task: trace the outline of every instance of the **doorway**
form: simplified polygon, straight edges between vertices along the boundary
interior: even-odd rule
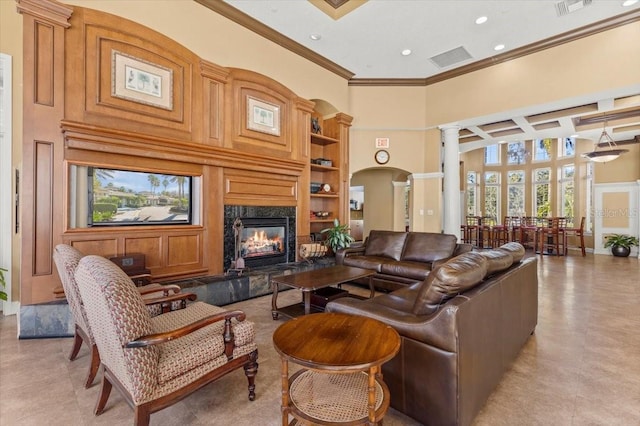
[[[351,220],[352,235],[358,242],[361,229],[363,241],[372,229],[381,230],[406,231],[409,224],[410,188],[407,187],[409,172],[399,169],[378,167],[361,170],[352,175],[350,196]]]

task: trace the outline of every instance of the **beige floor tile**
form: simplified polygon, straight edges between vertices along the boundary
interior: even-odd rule
[[[539,322],[536,331],[475,420],[473,426],[610,426],[640,426],[640,332],[640,261],[634,258],[614,259],[609,256],[580,256],[574,253],[566,257],[539,256]],[[114,388],[103,415],[95,417],[93,411],[100,388],[98,379],[92,388],[83,389],[89,362],[89,350],[84,346],[75,362],[67,359],[72,343],[70,339],[16,340],[16,316],[0,318],[0,425],[131,425],[134,413]],[[259,354],[255,401],[247,401],[247,379],[240,369],[196,392],[173,406],[151,416],[152,425],[174,426],[194,425],[247,426],[280,424],[280,359],[272,345],[271,334],[284,320],[271,319],[271,296],[266,296],[227,306],[231,309],[242,309],[256,326]],[[414,421],[391,408],[383,423],[388,426],[419,426]],[[300,302],[302,296],[298,290],[281,291],[278,298],[279,306]],[[360,287],[346,286],[364,296],[368,290]]]

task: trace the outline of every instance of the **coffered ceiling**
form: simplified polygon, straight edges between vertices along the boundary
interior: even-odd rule
[[[624,0],[309,0],[194,0],[218,13],[347,79],[350,85],[426,85],[532,53],[615,27],[640,20],[640,1],[623,7]],[[617,143],[635,142],[640,134],[640,77],[636,86],[610,93],[588,94],[578,99],[568,99],[548,105],[538,105],[519,111],[505,111],[490,117],[475,117],[460,121],[461,152],[497,142],[549,137],[566,137],[577,135],[582,139],[597,141],[605,123],[607,131]],[[483,16],[487,18],[485,23],[476,24],[476,19]],[[499,44],[505,45],[501,51],[493,50]],[[409,55],[403,56],[402,50],[412,50]],[[628,41],[640,45],[640,40]]]

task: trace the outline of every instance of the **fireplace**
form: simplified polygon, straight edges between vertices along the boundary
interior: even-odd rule
[[[239,218],[236,222],[241,224],[239,235],[240,237],[237,243],[236,249],[239,255],[244,259],[245,267],[263,266],[275,263],[283,263],[287,262],[287,249],[288,221],[286,217],[280,218]]]
[[[237,252],[244,259],[244,268],[249,269],[259,267],[295,261],[295,232],[296,226],[295,219],[296,207],[250,206],[224,206],[224,270],[234,268]]]

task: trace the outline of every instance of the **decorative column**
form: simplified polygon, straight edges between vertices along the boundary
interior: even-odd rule
[[[51,0],[16,0],[17,12],[23,15],[23,116],[21,192],[20,196],[21,210],[21,231],[22,235],[20,293],[21,312],[26,305],[54,301],[54,289],[59,284],[52,260],[53,247],[62,241],[65,206],[64,157],[64,142],[59,122],[64,119],[65,96],[65,30],[70,27],[69,21],[73,11],[73,7]],[[25,328],[23,319],[28,315],[21,315],[21,334]]]
[[[443,203],[444,211],[443,217],[444,233],[456,235],[460,238],[460,227],[461,223],[460,214],[461,210],[460,203],[460,177],[459,154],[459,131],[460,127],[455,125],[440,127],[444,144],[444,174],[443,193],[444,199]]]

